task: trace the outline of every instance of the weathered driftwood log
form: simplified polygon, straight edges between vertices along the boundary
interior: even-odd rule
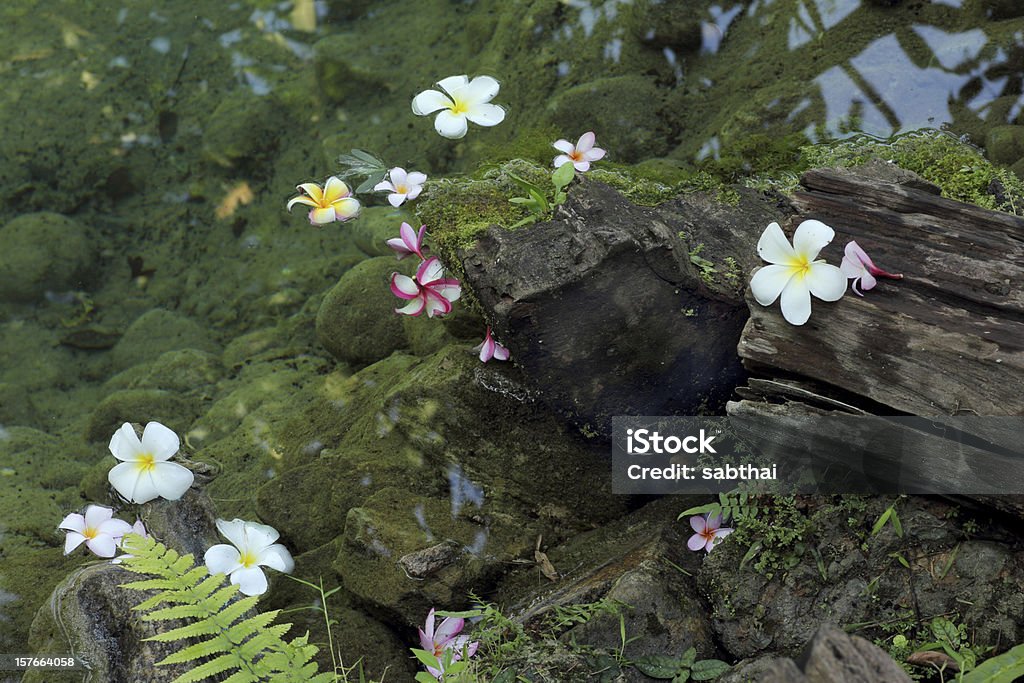
[[[467,282],[486,310],[500,340],[512,348],[515,362],[523,368],[547,402],[590,433],[609,436],[612,416],[688,414],[722,407],[743,375],[735,349],[747,313],[738,288],[705,276],[693,260],[722,268],[725,257],[735,254],[733,282],[738,283],[756,260],[756,225],[779,219],[779,210],[748,192],[737,207],[721,205],[700,196],[681,199],[653,208],[636,206],[605,184],[585,180],[574,186],[568,202],[558,209],[554,220],[513,231],[492,227],[473,248],[461,255]]]
[[[1016,423],[994,425],[975,416],[1024,416],[1024,219],[945,199],[918,187],[863,176],[853,171],[815,170],[806,173],[792,203],[800,214],[791,221],[791,227],[808,218],[820,219],[835,228],[837,237],[822,255],[837,264],[847,241],[856,240],[882,268],[905,274],[902,281],[883,280],[864,297],[848,295],[834,304],[816,302],[810,322],[800,328],[787,324],[776,308],[764,308],[748,297],[750,316],[737,347],[745,365],[756,377],[737,392],[743,400],[728,405],[729,415],[777,419],[817,413],[936,416],[936,422],[954,427],[980,450],[965,459],[963,445],[956,440],[912,435],[928,446],[929,457],[919,462],[918,482],[976,475],[996,484],[994,490],[979,479],[975,493],[996,491],[1003,476],[1020,480],[1020,465],[1012,459],[1024,436]],[[985,450],[996,464],[994,471],[970,472]],[[1024,499],[985,499],[1016,512],[1024,511]]]

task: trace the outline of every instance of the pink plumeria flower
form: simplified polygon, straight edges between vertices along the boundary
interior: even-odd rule
[[[305,194],[292,198],[288,203],[286,208],[290,211],[296,203],[313,207],[308,214],[310,223],[317,226],[326,224],[336,221],[344,222],[357,216],[361,208],[359,201],[351,196],[352,192],[346,184],[335,176],[331,176],[326,182],[323,188],[315,183],[304,183],[297,186],[298,190]]]
[[[452,662],[459,661],[462,656],[463,649],[465,649],[467,658],[472,657],[476,652],[479,646],[479,642],[469,642],[469,636],[458,636],[464,626],[464,618],[446,617],[435,630],[435,611],[432,607],[426,618],[425,629],[418,629],[421,649],[431,653],[438,659],[439,665],[443,662],[445,651],[452,649]],[[436,678],[440,679],[444,673],[443,669],[427,666],[427,671]]]
[[[423,247],[422,243],[426,228],[423,224],[417,234],[408,223],[403,222],[400,227],[400,237],[387,240],[387,245],[395,251],[399,260],[413,254],[417,255],[422,260],[426,260],[421,251]]]
[[[393,273],[391,281],[391,291],[400,298],[410,300],[409,304],[399,309],[395,309],[397,313],[413,316],[418,316],[425,311],[428,317],[448,314],[452,309],[452,303],[461,296],[461,287],[457,279],[444,277],[443,267],[438,257],[431,257],[421,262],[414,279],[398,273]]]
[[[595,135],[592,131],[583,134],[575,145],[565,139],[561,139],[552,144],[554,148],[563,153],[554,158],[553,164],[557,168],[572,161],[576,171],[585,172],[589,170],[591,162],[602,159],[606,155],[606,150],[594,147]]]
[[[491,328],[487,326],[485,338],[482,343],[474,348],[474,351],[478,351],[480,360],[485,363],[493,358],[502,361],[508,360],[510,356],[509,350],[505,347],[493,339],[491,332]]]
[[[860,283],[860,289],[866,291],[874,288],[877,282],[876,278],[881,277],[893,279],[903,279],[903,274],[893,274],[877,268],[867,254],[855,241],[850,241],[845,248],[845,254],[840,267],[843,275],[852,280],[851,288],[858,296],[864,296],[858,288],[858,280]]]
[[[416,199],[422,191],[427,176],[420,172],[407,172],[398,166],[389,170],[389,179],[382,181],[373,187],[374,191],[389,191],[388,200],[393,207],[399,207],[404,201]]]
[[[89,550],[100,557],[109,558],[114,556],[121,539],[127,533],[132,532],[132,526],[122,520],[113,518],[113,509],[97,505],[89,505],[83,514],[73,513],[66,516],[58,528],[68,531],[65,540],[64,554],[68,555],[84,542]]]
[[[695,532],[688,541],[687,545],[690,550],[695,551],[704,550],[708,553],[724,538],[733,532],[732,528],[721,527],[722,519],[721,515],[713,515],[709,513],[703,516],[699,515],[690,517],[690,525]]]

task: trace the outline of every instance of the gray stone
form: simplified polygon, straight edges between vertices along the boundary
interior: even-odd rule
[[[91,272],[95,271],[96,250],[86,228],[70,218],[50,211],[20,215],[0,228],[0,300],[19,302],[39,301],[47,291],[60,292],[87,288]]]
[[[346,272],[324,298],[317,315],[316,323],[317,339],[337,360],[363,365],[375,362],[406,346],[402,317],[394,311],[405,302],[394,296],[389,287],[390,274],[397,271],[410,273],[410,265],[396,263],[394,257],[382,256],[361,262]]]

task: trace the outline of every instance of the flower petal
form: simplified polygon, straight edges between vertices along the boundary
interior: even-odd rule
[[[469,84],[469,78],[465,75],[458,75],[449,77],[448,77],[437,82],[437,85],[449,94],[453,94],[457,91],[465,87]]]
[[[430,643],[430,647],[426,647],[423,649],[432,649],[435,629],[435,609],[431,608],[425,620],[425,631],[423,634],[427,638],[426,642]]]
[[[845,257],[849,259],[852,263],[860,265],[873,265],[871,260],[863,249],[854,241],[850,241],[846,246],[844,251]]]
[[[247,548],[258,554],[273,545],[280,535],[276,529],[268,525],[262,524],[255,522],[244,522],[246,537]]]
[[[125,521],[117,518],[112,518],[98,525],[96,528],[98,534],[106,535],[116,539],[118,539],[126,534],[133,532],[133,527]]]
[[[219,532],[237,548],[244,548],[246,544],[245,522],[238,517],[231,521],[220,519],[216,520],[216,525]]]
[[[426,296],[418,296],[405,306],[399,309],[395,309],[396,313],[413,316],[419,316],[425,308]]]
[[[116,554],[117,546],[113,538],[108,535],[100,534],[89,540],[85,543],[90,551],[100,557],[107,558],[113,557]]]
[[[588,131],[581,136],[578,141],[575,148],[579,152],[586,152],[592,149],[595,143],[596,137],[592,131]]]
[[[469,108],[466,112],[465,116],[472,122],[478,125],[488,127],[500,124],[505,119],[505,111],[502,107],[492,104],[476,104]]]
[[[422,629],[418,629],[419,640],[421,648],[430,652],[433,650],[433,641]]]
[[[323,191],[320,186],[315,183],[304,183],[298,185],[297,189],[305,193],[318,205],[322,204],[324,195]]]
[[[142,450],[153,455],[155,461],[164,461],[175,455],[180,447],[180,441],[178,435],[172,430],[158,422],[149,422],[145,427],[141,443]]]
[[[438,627],[434,635],[434,642],[439,645],[443,646],[453,639],[461,632],[464,627],[464,619],[455,617],[446,617]]]
[[[449,302],[455,302],[461,297],[461,286],[457,280],[448,278],[434,283],[428,288],[428,291],[438,294]]]
[[[417,270],[416,277],[421,286],[427,286],[443,278],[443,265],[435,255],[421,263]]]
[[[706,531],[710,531],[712,532],[716,530],[721,526],[722,520],[722,514],[714,514],[708,513],[706,517]]]
[[[811,294],[803,278],[793,277],[787,284],[781,293],[780,300],[783,317],[790,323],[794,325],[803,325],[809,318],[811,311]]]
[[[427,181],[427,175],[421,172],[409,172],[406,180],[407,184],[411,186],[421,185]]]
[[[773,264],[789,265],[796,257],[794,250],[777,222],[773,222],[766,227],[758,241],[757,252],[762,259]]]
[[[336,217],[336,212],[333,206],[314,209],[309,212],[309,220],[312,225],[323,225],[335,221]]]
[[[415,199],[419,196],[423,189],[421,185],[410,185],[406,194],[406,199],[411,201]]]
[[[434,90],[425,90],[414,97],[412,101],[412,109],[415,115],[427,115],[439,110],[450,108],[453,105],[451,99],[441,92]]]
[[[347,184],[335,176],[331,176],[326,180],[323,196],[323,203],[328,204],[333,204],[339,200],[351,196],[351,191]]]
[[[290,573],[294,568],[294,560],[290,553],[284,545],[280,544],[273,544],[262,551],[259,555],[258,564],[266,566],[285,573]]]
[[[489,333],[484,340],[477,348],[479,351],[479,358],[481,362],[488,362],[493,358],[495,349],[495,344]]]
[[[869,272],[865,271],[860,280],[860,286],[862,290],[867,291],[874,288],[877,283],[876,277]]]
[[[260,595],[266,592],[268,588],[268,584],[267,579],[263,571],[258,567],[251,567],[239,569],[231,573],[230,578],[231,583],[238,584],[240,588],[240,592],[248,596]]]
[[[555,168],[559,168],[564,164],[572,162],[572,158],[567,155],[562,154],[555,157],[553,164]]]
[[[290,211],[296,203],[318,208],[319,204],[308,197],[300,195],[291,199],[287,204],[286,208]]]
[[[695,515],[690,517],[690,527],[698,534],[704,533],[707,527],[707,521],[705,517],[701,515]]]
[[[419,296],[421,289],[415,280],[402,274],[397,273],[393,273],[391,281],[391,292],[402,299],[413,299]]]
[[[71,531],[65,536],[64,554],[68,555],[84,542],[86,540],[84,535],[76,531]]]
[[[577,171],[581,172],[585,172],[589,170],[590,166],[590,161],[582,160],[580,161],[575,161],[573,165]]]
[[[451,139],[458,139],[464,137],[468,129],[468,125],[464,114],[455,114],[448,110],[439,112],[435,120],[435,128],[438,133],[444,137]]]
[[[706,541],[703,536],[698,533],[694,534],[688,539],[687,546],[691,551],[698,551],[703,548],[704,548]]]
[[[851,260],[848,255],[843,258],[840,265],[840,269],[846,278],[858,278],[868,272],[863,263],[858,260]]]
[[[429,289],[424,290],[424,295],[423,300],[428,318],[432,318],[436,315],[441,316],[448,314],[452,309],[451,304],[448,299],[440,295]]]
[[[153,477],[159,496],[170,501],[179,500],[191,486],[194,480],[193,472],[180,464],[168,462],[155,463]]]
[[[458,94],[459,98],[466,104],[470,106],[489,102],[498,94],[500,87],[499,81],[489,76],[479,76],[474,78],[470,83],[463,88],[459,89]]]
[[[552,145],[555,149],[567,155],[575,151],[575,148],[573,144],[567,140],[563,139],[559,139]]]
[[[113,515],[113,510],[108,507],[97,505],[89,505],[86,509],[84,516],[85,527],[94,529],[100,526],[104,522],[111,519]]]
[[[332,203],[331,207],[335,210],[336,220],[345,221],[353,218],[358,215],[361,209],[361,204],[357,199],[350,197],[346,197]]]
[[[822,249],[831,242],[835,235],[835,231],[829,226],[818,220],[805,220],[796,229],[793,239],[793,249],[798,254],[804,255],[808,261],[814,260]]]
[[[811,294],[824,301],[835,301],[841,298],[845,292],[847,279],[843,274],[840,268],[821,261],[817,261],[810,264],[804,278],[805,283]],[[866,289],[870,289],[866,279],[862,279],[862,285]]]
[[[393,207],[397,208],[404,202],[406,198],[406,194],[402,193],[393,193],[387,196],[387,200]]]
[[[141,471],[130,499],[133,502],[141,504],[155,499],[160,496],[155,479],[152,472]]]
[[[606,150],[602,148],[593,148],[585,153],[584,157],[589,161],[596,161],[602,159],[606,154]]]
[[[137,464],[133,462],[122,462],[111,469],[108,473],[108,480],[121,497],[127,500],[131,501],[139,479],[142,473]]]
[[[108,447],[113,456],[119,460],[126,461],[131,461],[136,460],[141,449],[141,443],[134,429],[131,424],[126,422],[115,432],[110,441]]]
[[[85,520],[84,516],[78,513],[71,513],[65,517],[57,528],[82,533],[85,528]]]
[[[204,561],[210,573],[221,573],[228,574],[242,567],[240,560],[240,554],[236,547],[225,544],[217,544],[209,548],[204,555]]]
[[[407,179],[407,173],[402,167],[395,167],[389,170],[389,178],[396,187],[406,183]]]
[[[501,361],[507,361],[510,357],[510,351],[499,343],[495,342],[495,347],[493,355],[494,358]]]
[[[395,192],[396,190],[395,186],[387,180],[383,180],[375,185],[373,188],[373,191],[382,191]]]
[[[794,270],[789,266],[772,264],[774,265],[764,266],[757,270],[751,280],[750,285],[751,291],[758,303],[764,306],[769,306],[778,298],[794,275]]]

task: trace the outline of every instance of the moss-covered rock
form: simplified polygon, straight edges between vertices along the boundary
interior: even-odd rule
[[[94,241],[88,230],[78,222],[62,215],[50,212],[23,214],[0,227],[0,300],[23,302],[40,300],[47,291],[60,292],[72,289],[85,289],[96,270]]]
[[[273,97],[256,95],[250,88],[239,87],[223,98],[207,119],[202,141],[202,149],[205,156],[219,165],[229,168],[257,162],[270,156],[275,150],[279,135],[282,110]]]
[[[313,57],[317,81],[320,85],[320,91],[327,100],[336,104],[373,89],[379,89],[388,77],[388,70],[385,64],[370,50],[364,46],[358,34],[348,33],[339,33],[325,37],[315,44]]]
[[[406,345],[401,317],[393,311],[403,303],[390,292],[389,283],[391,273],[401,270],[408,271],[410,266],[397,265],[393,257],[382,256],[361,262],[345,273],[338,282],[326,295],[317,314],[316,327],[318,340],[337,360],[362,365],[378,361]]]
[[[157,421],[182,434],[200,412],[201,407],[197,402],[183,397],[176,392],[154,389],[127,389],[114,392],[101,401],[92,412],[84,437],[89,441],[106,443],[120,426],[126,422],[145,424],[151,421]]]
[[[1007,165],[1011,165],[1024,158],[1024,125],[1005,125],[990,128],[985,139],[985,146],[988,157],[992,162]]]
[[[185,349],[193,349],[218,354],[220,350],[207,331],[198,322],[172,311],[157,308],[149,311],[140,316],[129,326],[120,340],[111,352],[114,369],[122,370],[146,361],[156,360],[164,352]]]

